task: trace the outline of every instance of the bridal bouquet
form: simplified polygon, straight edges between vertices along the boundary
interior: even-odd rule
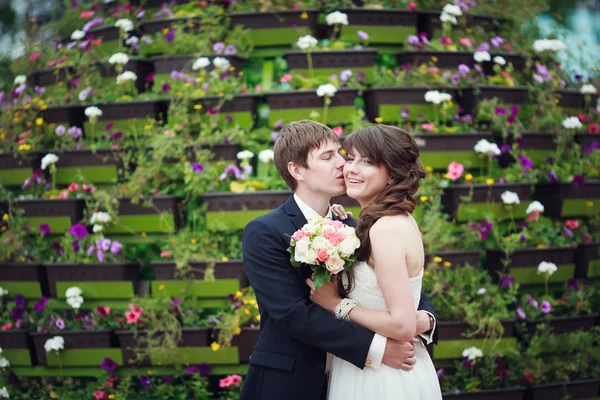
[[[339,221],[326,218],[317,218],[309,221],[299,230],[292,235],[288,250],[291,255],[291,264],[297,267],[303,264],[308,264],[314,272],[313,280],[316,290],[329,281],[331,275],[335,275],[345,269],[349,269],[355,261],[354,253],[360,246],[360,241],[356,236],[354,228],[350,227]]]

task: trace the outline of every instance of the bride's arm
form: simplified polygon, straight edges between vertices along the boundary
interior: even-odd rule
[[[383,336],[405,342],[409,341],[416,336],[417,324],[417,313],[415,309],[412,291],[409,280],[406,264],[406,250],[409,240],[398,240],[414,233],[414,227],[410,225],[411,221],[403,218],[388,218],[384,217],[375,223],[370,230],[371,250],[373,260],[376,267],[377,280],[384,296],[388,311],[382,311],[372,310],[359,306],[354,307],[349,314],[351,321]],[[310,296],[312,301],[332,312],[340,301],[331,288],[325,286]]]

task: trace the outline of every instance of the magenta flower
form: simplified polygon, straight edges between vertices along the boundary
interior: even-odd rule
[[[584,176],[580,174],[577,174],[573,176],[572,184],[573,184],[579,187],[583,186],[585,182]]]
[[[531,169],[533,166],[533,165],[532,161],[525,156],[523,155],[519,155],[518,158],[523,168],[527,169]]]
[[[167,42],[172,42],[174,39],[176,30],[175,29],[171,29],[167,34],[165,38]]]
[[[153,72],[151,72],[146,78],[146,82],[149,83],[153,82],[154,80],[155,73]]]
[[[179,306],[180,300],[179,298],[174,298],[171,303],[174,308],[175,306],[175,308]]]
[[[81,239],[88,235],[87,229],[84,224],[79,223],[74,225],[70,228],[70,233],[77,237],[79,239]]]
[[[410,110],[405,107],[404,106],[401,113],[401,117],[404,119],[405,119],[409,118],[410,112]]]
[[[197,173],[202,173],[204,170],[204,166],[196,162],[195,161],[192,165],[192,169]]]
[[[163,93],[168,93],[171,89],[171,85],[169,83],[165,83],[163,84],[161,89]]]
[[[548,314],[551,310],[551,306],[549,302],[545,300],[543,300],[540,307],[540,311],[544,314]]]
[[[501,289],[506,289],[510,288],[515,281],[515,277],[511,276],[507,276],[507,277],[502,278],[501,283]]]
[[[496,107],[495,111],[495,115],[505,115],[506,113],[506,109],[503,107]]]
[[[33,307],[34,311],[38,312],[39,313],[43,312],[45,308],[45,306],[48,302],[48,298],[44,297],[42,299],[35,303]]]
[[[40,224],[39,227],[39,229],[43,236],[45,236],[49,235],[52,231],[49,225],[47,224]]]
[[[145,388],[151,385],[151,379],[147,376],[140,376],[140,385]]]
[[[108,372],[111,372],[118,368],[119,366],[115,361],[107,357],[105,357],[100,366],[105,370]]]

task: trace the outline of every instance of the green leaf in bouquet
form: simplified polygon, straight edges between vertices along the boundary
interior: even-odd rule
[[[314,272],[313,278],[314,284],[315,289],[317,290],[323,286],[325,284],[329,282],[330,278],[328,272],[321,266],[311,266],[311,267]]]

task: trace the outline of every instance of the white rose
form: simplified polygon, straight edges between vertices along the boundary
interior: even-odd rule
[[[10,398],[8,391],[6,387],[2,387],[2,389],[0,389],[0,397],[8,399]]]
[[[210,65],[210,61],[209,58],[205,57],[200,57],[193,63],[192,68],[194,70],[203,69]]]
[[[565,129],[579,129],[583,126],[578,117],[572,116],[573,117],[569,117],[562,121],[562,124]]]
[[[83,297],[79,296],[74,296],[76,297],[68,297],[66,301],[71,307],[75,309],[79,309],[83,303],[84,301]]]
[[[462,11],[460,7],[457,5],[452,4],[448,4],[446,5],[445,5],[442,11],[445,13],[456,16],[460,16],[462,15]]]
[[[492,143],[490,142],[485,139],[480,139],[474,147],[474,150],[479,153],[499,155],[501,153],[499,148],[496,143]]]
[[[479,290],[478,288],[477,294],[479,295],[483,295],[487,292],[486,288],[480,288]]]
[[[442,13],[440,16],[440,21],[443,22],[450,22],[455,25],[459,22],[458,21],[456,17],[450,14],[443,12]]]
[[[489,61],[491,60],[491,54],[486,51],[475,51],[473,55],[474,60],[478,62]]]
[[[326,267],[327,270],[332,274],[336,274],[344,270],[344,266],[345,262],[340,258],[336,256],[330,256],[325,263]]]
[[[538,201],[532,201],[534,202],[530,203],[526,211],[527,214],[529,214],[533,212],[538,212],[543,213],[545,209],[543,205]]]
[[[71,36],[71,40],[79,40],[83,38],[84,38],[86,33],[82,30],[76,30],[72,32]]]
[[[556,272],[557,268],[556,264],[550,262],[542,261],[538,266],[538,274],[546,274],[550,276],[555,272]]]
[[[597,92],[597,90],[595,86],[590,84],[585,84],[581,86],[580,92],[583,94],[596,94]]]
[[[117,76],[117,84],[120,84],[127,81],[135,81],[137,80],[137,76],[134,72],[130,71],[126,71],[121,74]]]
[[[111,56],[108,61],[110,65],[119,64],[124,65],[125,63],[126,65],[129,60],[129,56],[127,54],[123,53],[116,53],[112,55]]]
[[[222,71],[229,69],[231,65],[229,61],[225,58],[221,57],[215,57],[213,60],[213,64],[216,69]]]
[[[48,154],[42,158],[41,163],[41,169],[45,171],[48,166],[55,164],[59,161],[59,157],[52,153]]]
[[[312,265],[316,265],[318,264],[317,259],[317,253],[315,250],[311,249],[309,249],[306,253],[305,259],[306,257],[306,263]]]
[[[79,287],[75,286],[67,289],[65,295],[67,298],[72,297],[77,297],[82,295],[83,293],[81,289]]]
[[[10,362],[5,358],[4,357],[0,357],[0,368],[6,368],[10,366]]]
[[[25,75],[19,75],[15,77],[14,82],[15,85],[21,85],[25,83],[26,83],[26,79],[27,79]]]
[[[425,100],[428,102],[436,104],[440,104],[441,102],[441,93],[437,90],[430,90],[432,91],[427,91],[424,96]]]
[[[97,117],[102,116],[103,113],[102,112],[98,107],[94,106],[90,106],[85,109],[84,114],[89,118]]]
[[[100,212],[97,212],[93,213],[90,219],[90,223],[93,224],[98,223],[96,222],[103,223],[107,223],[111,221],[111,215],[106,212],[98,211]]]
[[[329,247],[330,243],[326,238],[322,236],[319,236],[314,238],[312,242],[311,247],[316,250],[325,249]]]
[[[355,229],[349,226],[345,226],[343,227],[338,229],[338,233],[339,232],[344,235],[345,238],[356,237]]]
[[[310,35],[306,35],[299,38],[296,43],[297,47],[301,49],[302,50],[306,50],[312,48],[314,48],[318,43],[317,39],[316,39]]]
[[[117,27],[121,29],[126,32],[132,31],[134,29],[134,25],[132,21],[128,19],[120,19],[115,22],[115,27]]]
[[[251,159],[253,156],[254,158],[254,153],[248,150],[244,150],[242,151],[237,153],[237,159],[242,160]]]
[[[103,230],[103,226],[101,225],[96,225],[98,224],[94,225],[93,226],[93,232],[96,233],[101,232]]]
[[[335,96],[337,89],[333,84],[328,83],[326,84],[320,85],[317,89],[317,95],[320,97],[326,96],[331,97]]]
[[[0,288],[0,297],[5,295],[9,294],[9,291],[1,287]],[[1,347],[0,349],[0,355],[2,352]]]
[[[294,258],[296,262],[302,262],[306,263],[307,262],[306,255],[309,249],[310,239],[307,237],[303,237],[301,240],[297,241],[295,246],[294,249],[295,249]]]
[[[348,25],[348,15],[339,11],[335,11],[327,15],[326,18],[327,25],[331,25],[330,26],[335,24]]]
[[[360,241],[357,237],[353,236],[355,237],[348,237],[340,243],[339,248],[341,257],[350,257],[360,246]]]
[[[501,194],[501,198],[504,204],[520,204],[520,200],[518,194],[514,192],[508,191],[506,191]]]
[[[259,160],[264,163],[268,163],[274,159],[274,151],[271,149],[267,149],[262,151],[261,151],[258,156]]]
[[[495,56],[493,59],[493,61],[497,64],[501,65],[505,65],[506,64],[506,60],[503,57],[499,56]]]
[[[475,360],[476,358],[480,358],[484,356],[481,350],[475,347],[472,347],[465,349],[462,354],[462,356],[468,358],[468,360]]]

